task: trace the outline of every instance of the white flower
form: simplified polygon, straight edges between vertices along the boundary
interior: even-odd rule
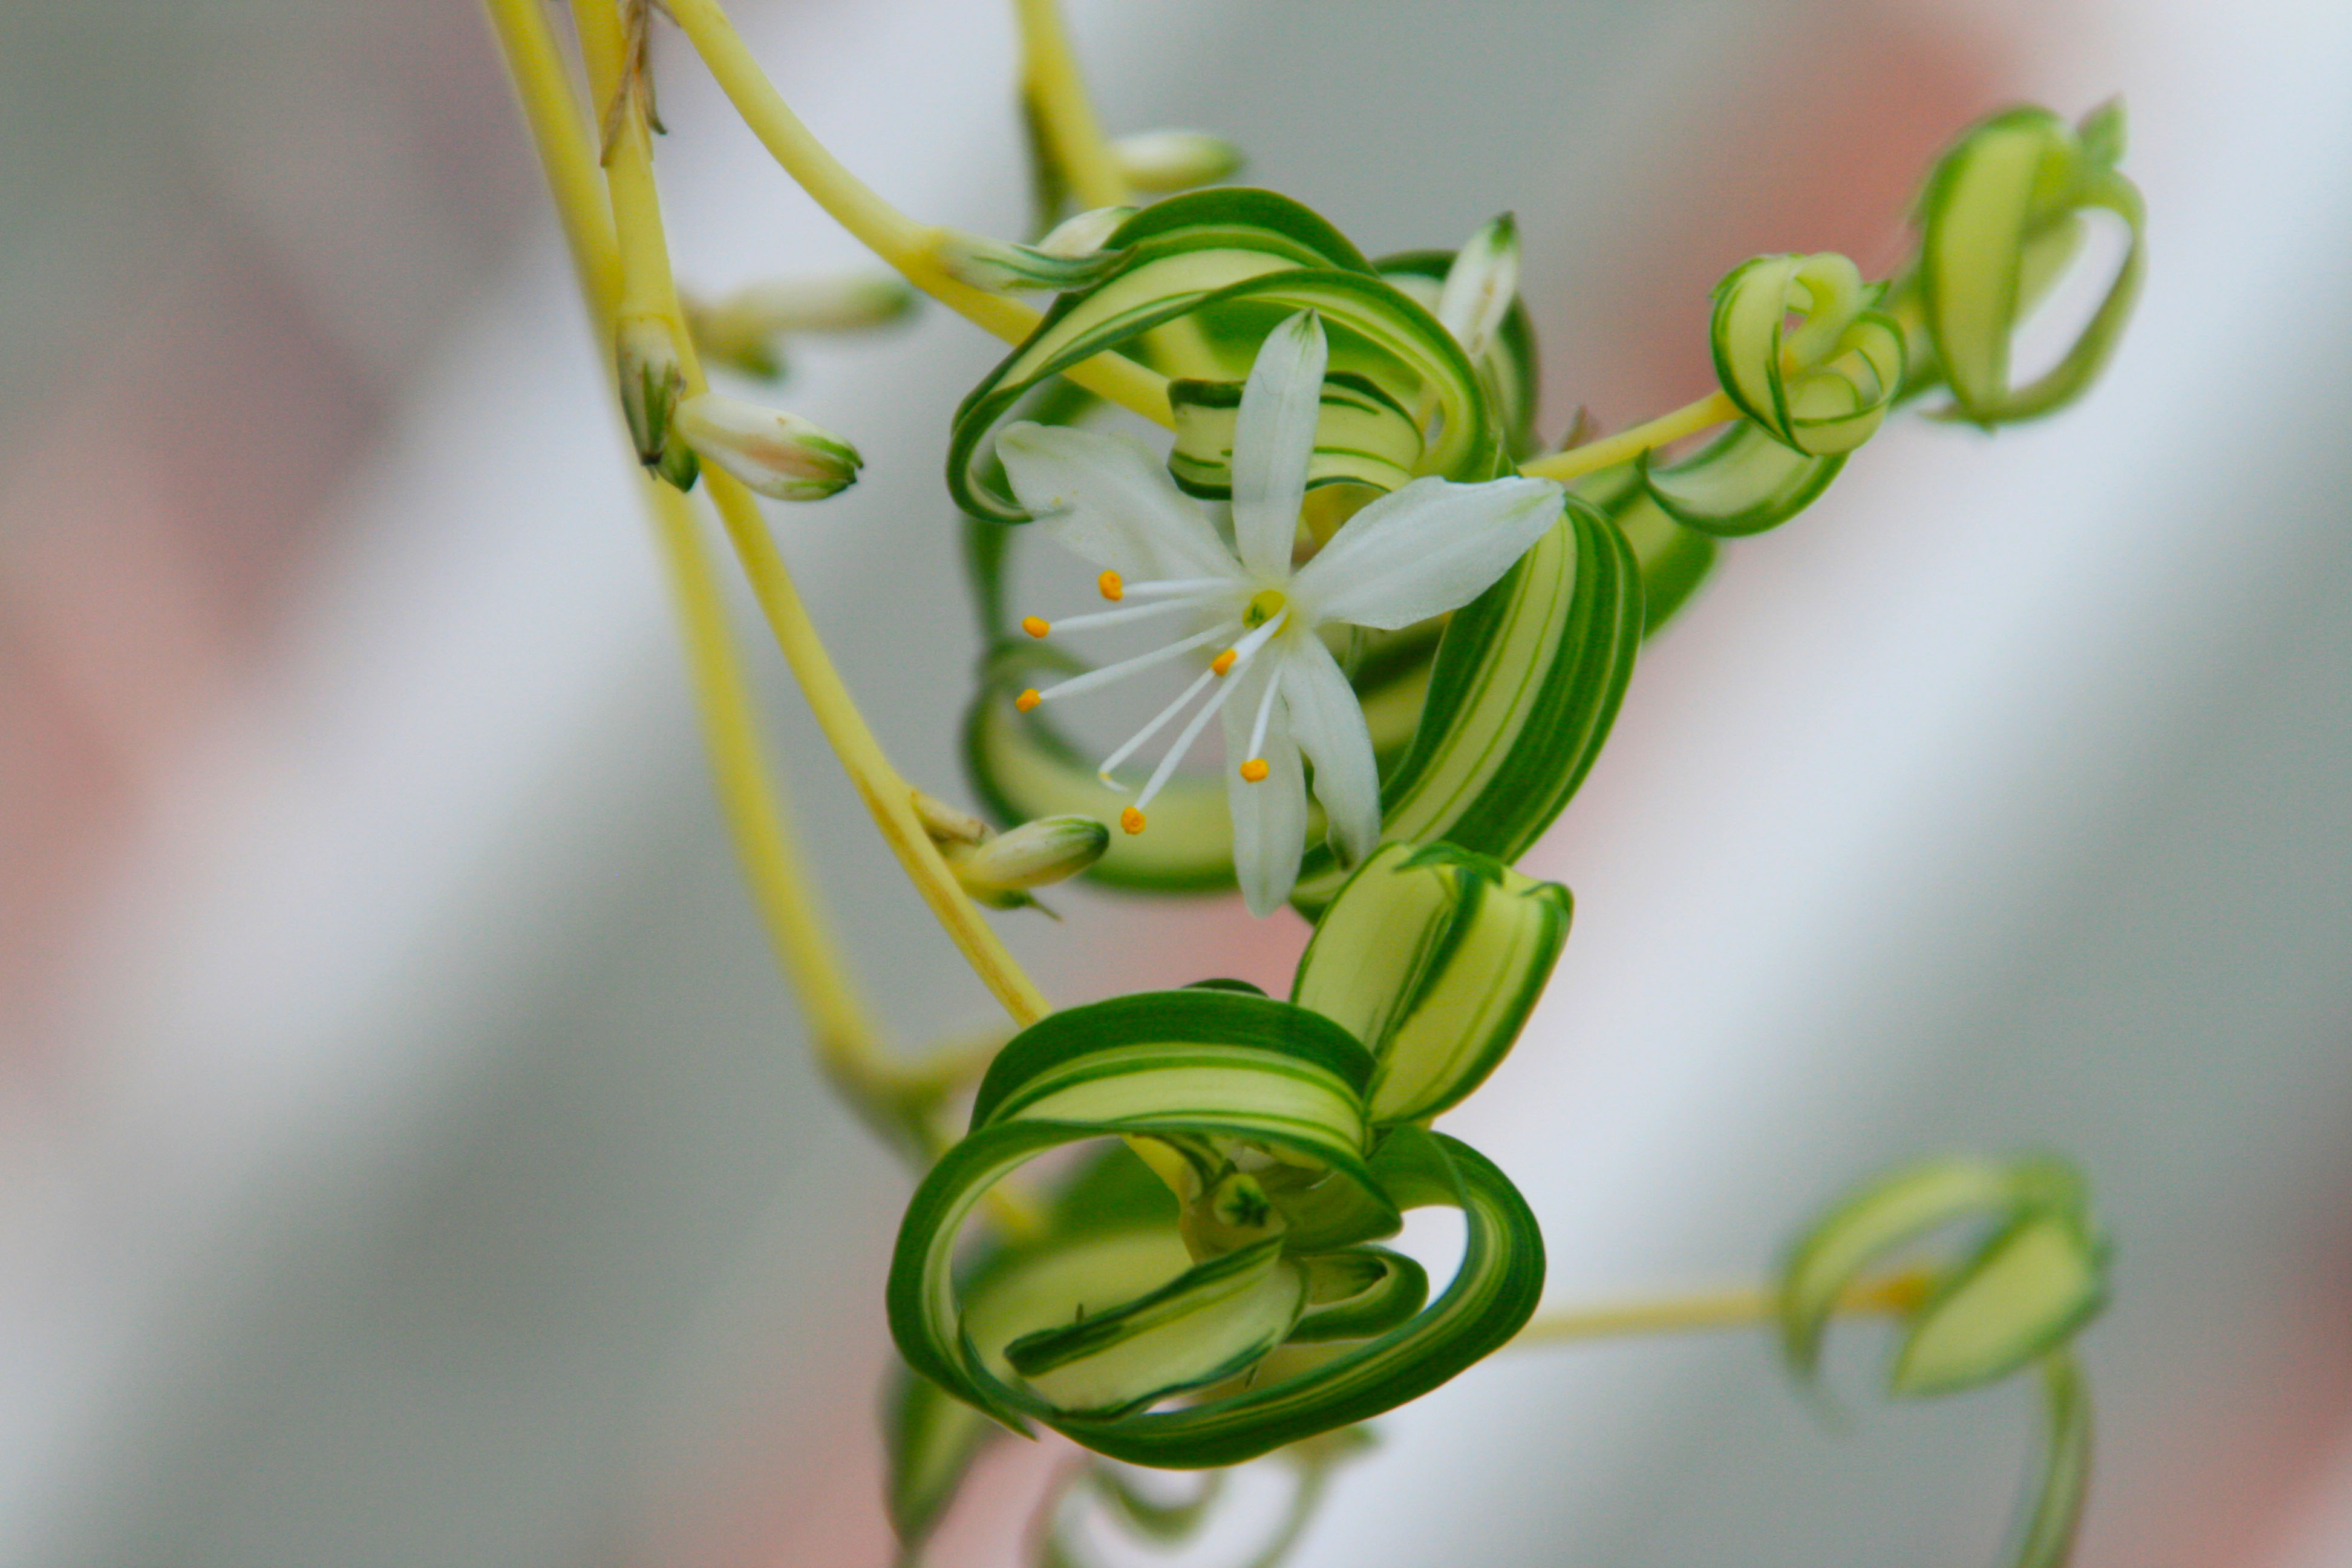
[[[1198,629],[1160,649],[1020,696],[1024,710],[1191,654],[1206,665],[1184,692],[1102,763],[1104,781],[1211,685],[1217,689],[1188,720],[1120,823],[1130,835],[1144,830],[1144,812],[1210,719],[1223,711],[1236,872],[1249,909],[1262,916],[1282,905],[1295,883],[1308,819],[1303,759],[1311,764],[1334,846],[1350,862],[1374,848],[1381,831],[1379,784],[1370,732],[1353,689],[1318,633],[1328,624],[1397,629],[1465,605],[1502,575],[1561,514],[1563,491],[1556,482],[1516,477],[1472,485],[1423,477],[1363,508],[1303,565],[1294,565],[1294,549],[1318,416],[1328,348],[1318,318],[1301,311],[1268,335],[1244,386],[1234,443],[1232,546],[1204,508],[1177,489],[1162,462],[1133,437],[1024,423],[1007,427],[998,444],[1012,487],[1038,526],[1099,567],[1106,598],[1139,602],[1058,622],[1066,631],[1159,616],[1189,616]],[[1022,624],[1032,636],[1046,637],[1055,626],[1032,616]]]

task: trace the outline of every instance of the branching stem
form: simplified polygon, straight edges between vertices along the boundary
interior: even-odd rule
[[[1718,390],[1688,405],[1626,430],[1522,464],[1520,471],[1527,476],[1566,481],[1631,461],[1641,455],[1714,426],[1740,417],[1739,410],[1727,395]]]
[[[670,0],[671,12],[743,121],[789,175],[853,235],[919,289],[1010,344],[1025,341],[1041,319],[1039,312],[1015,300],[971,288],[947,275],[937,258],[942,230],[916,223],[864,184],[811,133],[769,79],[716,0]],[[1067,369],[1069,378],[1112,402],[1162,425],[1171,424],[1164,377],[1117,353],[1104,353]]]

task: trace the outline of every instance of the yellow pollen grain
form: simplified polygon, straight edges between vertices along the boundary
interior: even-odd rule
[[[1024,618],[1021,623],[1022,629],[1034,638],[1043,638],[1048,635],[1051,629],[1050,623],[1039,616],[1031,616]]]
[[[1097,585],[1101,595],[1105,599],[1115,602],[1122,599],[1124,595],[1123,580],[1117,571],[1105,570],[1098,578]]]
[[[1263,758],[1253,758],[1243,762],[1238,771],[1244,782],[1255,784],[1265,781],[1269,775],[1270,764]]]
[[[1019,693],[1015,700],[1015,706],[1018,710],[1025,713],[1036,708],[1042,701],[1042,694],[1034,688],[1025,689]]]
[[[1222,677],[1227,674],[1238,658],[1237,649],[1228,648],[1214,658],[1210,668],[1218,676]]]
[[[1141,834],[1146,826],[1146,816],[1140,810],[1131,805],[1122,809],[1119,819],[1122,829],[1130,836]]]

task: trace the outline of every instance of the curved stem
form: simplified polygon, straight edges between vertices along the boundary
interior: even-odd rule
[[[1040,313],[1015,300],[971,288],[946,274],[936,257],[941,229],[919,224],[891,206],[856,177],[810,132],[771,82],[715,0],[670,0],[670,11],[743,121],[789,175],[851,233],[919,289],[1009,343],[1024,342],[1041,320]],[[1164,378],[1117,353],[1103,353],[1066,370],[1066,376],[1091,391],[1162,426],[1172,424]]]
[[[1518,1347],[1643,1334],[1749,1327],[1771,1321],[1779,1310],[1779,1294],[1769,1288],[1754,1287],[1680,1297],[1572,1309],[1538,1314],[1509,1343]],[[1923,1272],[1910,1271],[1857,1284],[1840,1300],[1836,1310],[1847,1314],[1894,1314],[1910,1310],[1923,1299],[1929,1282]]]
[[[706,468],[704,480],[769,626],[829,742],[909,879],[976,973],[1018,1024],[1027,1026],[1052,1010],[959,883],[914,812],[914,789],[888,761],[830,658],[748,489],[716,467]],[[625,106],[605,164],[621,261],[623,310],[640,309],[665,321],[677,345],[688,395],[699,394],[708,384],[677,303],[660,218],[641,102]],[[573,0],[593,101],[606,103],[624,86],[625,35],[615,0]]]
[[[1092,208],[1127,205],[1132,194],[1105,137],[1087,89],[1056,0],[1014,0],[1023,47],[1023,85],[1049,144],[1049,149],[1082,207]]]
[[[1718,390],[1685,406],[1611,437],[1604,437],[1520,465],[1522,475],[1566,481],[1631,461],[1644,453],[1704,429],[1742,416],[1728,396]]]

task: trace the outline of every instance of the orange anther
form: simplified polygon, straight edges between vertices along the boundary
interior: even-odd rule
[[[1221,677],[1228,673],[1237,659],[1237,650],[1229,647],[1213,659],[1211,668],[1217,675]]]
[[[1245,761],[1239,767],[1239,774],[1245,782],[1253,784],[1263,782],[1270,775],[1270,764],[1263,758],[1253,758]]]
[[[1023,630],[1034,638],[1042,638],[1047,636],[1051,629],[1050,623],[1039,616],[1031,616],[1024,618],[1020,624]]]
[[[1116,602],[1123,598],[1124,589],[1120,574],[1115,571],[1105,570],[1098,578],[1098,589],[1105,599]]]
[[[1036,708],[1042,701],[1041,693],[1034,688],[1023,690],[1016,698],[1015,706],[1018,710],[1025,713]]]
[[[1122,829],[1130,836],[1139,834],[1145,829],[1146,822],[1144,813],[1131,805],[1122,809],[1119,819]]]

